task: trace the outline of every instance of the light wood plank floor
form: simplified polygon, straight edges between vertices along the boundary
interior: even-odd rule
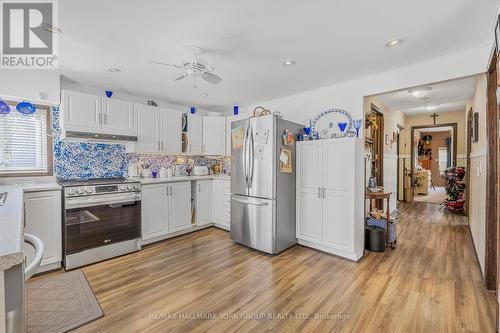
[[[465,217],[440,213],[436,204],[414,203],[401,205],[398,248],[383,254],[368,253],[359,264],[297,245],[278,256],[267,256],[235,244],[230,240],[227,232],[212,228],[172,239],[146,247],[143,251],[90,266],[83,269],[105,313],[104,317],[77,330],[79,332],[211,332],[233,331],[246,332],[276,331],[325,332],[494,332],[496,307],[495,296],[484,290]],[[315,314],[331,317],[322,320],[316,319]],[[279,321],[280,314],[287,317]]]

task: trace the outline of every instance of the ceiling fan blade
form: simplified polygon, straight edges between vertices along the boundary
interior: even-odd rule
[[[174,81],[178,81],[183,79],[189,76],[189,75],[188,73],[184,73],[184,74],[180,76],[175,79],[174,80]]]
[[[221,82],[222,80],[222,78],[216,74],[215,73],[207,72],[203,72],[201,75],[202,78],[206,81],[213,84],[217,84]]]
[[[179,65],[166,63],[162,62],[154,61],[150,61],[151,63],[161,65],[173,67],[182,69],[183,67]]]

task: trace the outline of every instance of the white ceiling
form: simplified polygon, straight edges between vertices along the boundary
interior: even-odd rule
[[[421,113],[438,113],[465,110],[466,105],[473,97],[478,78],[478,76],[472,76],[428,85],[424,86],[432,88],[426,97],[423,99],[416,98],[409,93],[409,89],[402,90],[379,95],[377,97],[389,110],[400,111],[409,116]],[[438,106],[437,110],[428,110],[427,106]]]
[[[218,111],[228,110],[232,104],[247,105],[383,71],[471,48],[482,47],[486,45],[496,10],[497,0],[423,0],[417,1],[383,0],[374,1],[330,0],[300,1],[269,0],[237,1],[153,0],[149,1],[115,0],[62,0],[60,4],[60,27],[63,31],[61,38],[59,63],[63,75],[75,82],[118,90],[135,95],[165,99],[179,104],[192,105]],[[203,83],[195,90],[190,81],[172,82],[180,74],[178,70],[150,64],[149,60],[179,62],[181,50],[184,44],[202,46],[206,51],[206,59],[215,64],[217,73],[225,80],[216,86]],[[386,48],[386,42],[395,38],[404,38],[404,43],[395,48]],[[290,58],[296,60],[296,66],[284,67],[282,61]],[[111,67],[121,68],[122,72],[114,74],[106,70]]]

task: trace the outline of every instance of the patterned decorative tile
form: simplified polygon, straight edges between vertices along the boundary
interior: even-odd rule
[[[206,165],[210,168],[217,163],[221,163],[223,172],[229,172],[230,168],[230,158],[215,159],[202,156],[181,156],[171,155],[149,154],[126,153],[126,149],[125,145],[119,144],[109,144],[67,141],[60,139],[61,132],[59,120],[59,108],[55,107],[52,110],[53,144],[54,154],[54,175],[61,179],[113,178],[126,176],[128,163],[141,161],[145,165],[149,165],[152,171],[158,171],[163,167],[175,169],[176,163],[179,159],[178,171],[184,175],[187,164],[196,165]]]

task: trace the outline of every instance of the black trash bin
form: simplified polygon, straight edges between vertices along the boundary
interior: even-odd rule
[[[365,226],[365,249],[372,252],[385,252],[385,231],[383,228],[371,226]]]

